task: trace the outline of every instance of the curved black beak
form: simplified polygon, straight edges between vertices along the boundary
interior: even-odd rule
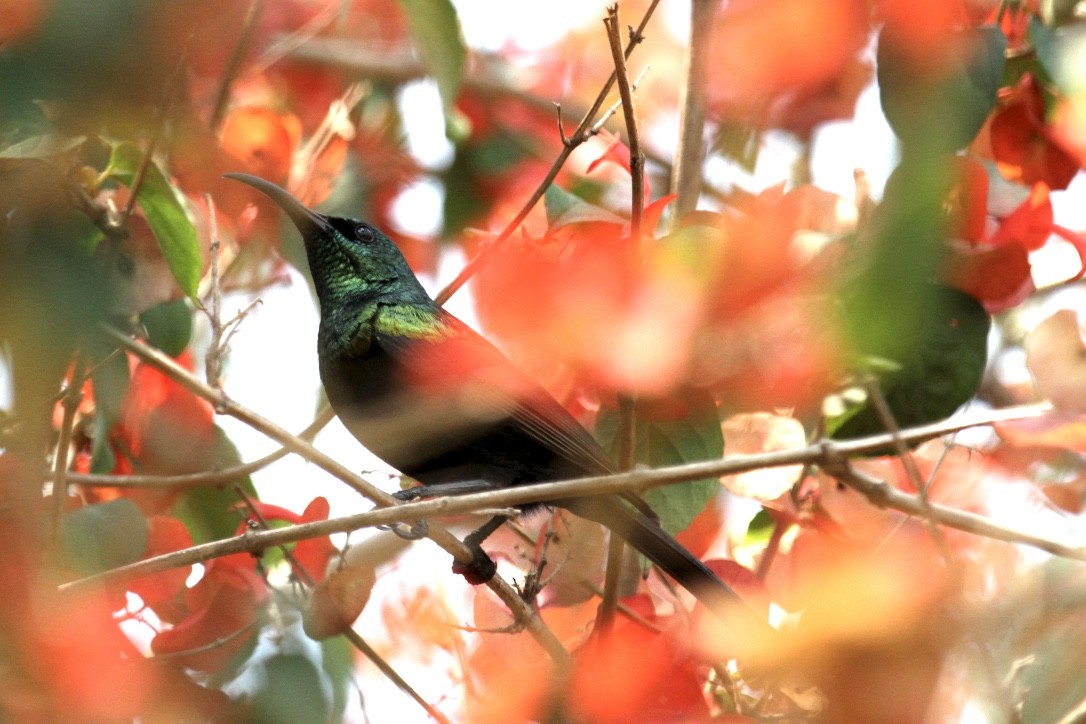
[[[327,217],[309,209],[291,194],[279,186],[259,177],[250,174],[240,173],[225,173],[224,177],[244,183],[262,192],[280,206],[297,227],[305,241],[327,230],[330,226]]]

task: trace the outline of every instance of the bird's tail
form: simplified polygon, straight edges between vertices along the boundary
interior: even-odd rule
[[[776,635],[762,615],[758,613],[701,561],[662,528],[657,521],[634,509],[613,496],[595,496],[562,503],[578,515],[603,524],[670,576],[728,624],[737,626],[736,634],[741,631],[752,632],[751,626],[757,627],[754,631]]]

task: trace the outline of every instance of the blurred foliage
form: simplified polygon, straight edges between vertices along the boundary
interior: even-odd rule
[[[86,475],[199,475],[243,462],[208,402],[98,334],[103,322],[134,333],[190,371],[208,354],[204,326],[214,234],[222,293],[244,303],[306,271],[299,244],[272,207],[221,173],[257,173],[324,211],[363,218],[390,232],[420,276],[443,279],[451,261],[485,254],[469,289],[479,327],[615,450],[621,399],[633,399],[634,459],[651,467],[722,458],[722,417],[771,410],[811,437],[874,435],[886,426],[856,385],[877,382],[899,427],[937,421],[971,400],[998,406],[1036,400],[1021,358],[1061,413],[998,429],[974,450],[939,439],[915,448],[910,467],[888,455],[852,463],[901,490],[1021,528],[1075,537],[1086,498],[1081,386],[1084,349],[1073,313],[1026,334],[1051,308],[1049,286],[1080,305],[1086,238],[1063,218],[1086,159],[1082,24],[1071,1],[732,0],[713,11],[703,86],[683,90],[685,44],[655,15],[629,59],[631,74],[651,65],[634,94],[647,156],[643,239],[630,239],[631,159],[621,110],[575,151],[511,238],[496,242],[561,150],[552,102],[561,102],[568,135],[613,68],[601,24],[570,21],[548,47],[469,48],[456,4],[447,0],[193,0],[187,2],[7,0],[0,12],[0,360],[14,395],[0,414],[0,587],[0,718],[16,720],[186,720],[323,721],[359,716],[352,676],[368,701],[375,680],[342,636],[303,641],[299,565],[320,582],[336,552],[326,535],[257,556],[246,553],[60,596],[52,584],[259,528],[326,520],[330,504],[316,493],[301,512],[260,500],[249,476],[217,485],[102,486]],[[883,511],[820,471],[797,472],[794,486],[750,480],[745,501],[712,479],[647,491],[661,519],[760,611],[772,602],[793,615],[774,646],[720,629],[652,579],[639,579],[608,642],[591,634],[599,600],[583,586],[602,582],[600,534],[563,539],[542,516],[521,521],[537,548],[503,530],[487,546],[501,562],[525,572],[553,546],[555,586],[539,596],[541,617],[574,654],[557,695],[549,662],[527,633],[496,633],[513,622],[484,588],[466,593],[443,574],[416,580],[384,567],[356,627],[444,713],[475,721],[786,717],[859,721],[958,720],[969,705],[996,719],[1059,720],[1081,702],[1082,564],[1057,558],[1040,563],[1012,546]],[[900,154],[884,190],[874,194],[862,168],[847,199],[810,183],[828,124],[853,121],[858,97],[873,81]],[[707,180],[697,212],[676,219],[667,189],[679,103],[704,100]],[[406,114],[403,88],[421,77],[440,110],[443,152],[414,155],[423,120]],[[231,370],[231,375],[269,374],[268,396],[301,381],[277,379],[274,348],[257,370]],[[797,150],[787,177],[771,178],[782,140]],[[70,476],[61,501],[41,472],[59,467]],[[621,5],[623,24],[636,25],[650,3],[636,0]],[[766,424],[753,451],[784,449]],[[69,448],[56,450],[67,408]]]

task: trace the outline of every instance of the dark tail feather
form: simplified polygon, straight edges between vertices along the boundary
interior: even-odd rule
[[[688,550],[661,528],[658,522],[629,507],[615,497],[601,496],[563,503],[577,514],[606,526],[679,583],[728,624],[740,624],[746,631],[748,626],[758,627],[759,632],[776,636],[776,631],[732,589]]]

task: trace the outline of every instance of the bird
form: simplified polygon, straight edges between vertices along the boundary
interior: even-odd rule
[[[612,473],[615,467],[599,443],[552,395],[504,356],[496,347],[430,298],[391,238],[366,221],[317,213],[276,184],[251,174],[229,173],[225,177],[247,184],[267,196],[284,211],[301,235],[320,308],[317,348],[320,377],[330,404],[349,432],[369,451],[431,492],[456,491],[464,486],[492,489]],[[597,494],[549,502],[607,527],[717,613],[737,610],[763,628],[768,624],[700,560],[668,534],[648,512],[614,495]],[[495,565],[480,545],[505,519],[496,516],[464,540],[475,556],[470,565],[457,563],[453,568],[473,584],[486,583],[495,573]],[[521,506],[522,513],[540,508],[540,503]]]

